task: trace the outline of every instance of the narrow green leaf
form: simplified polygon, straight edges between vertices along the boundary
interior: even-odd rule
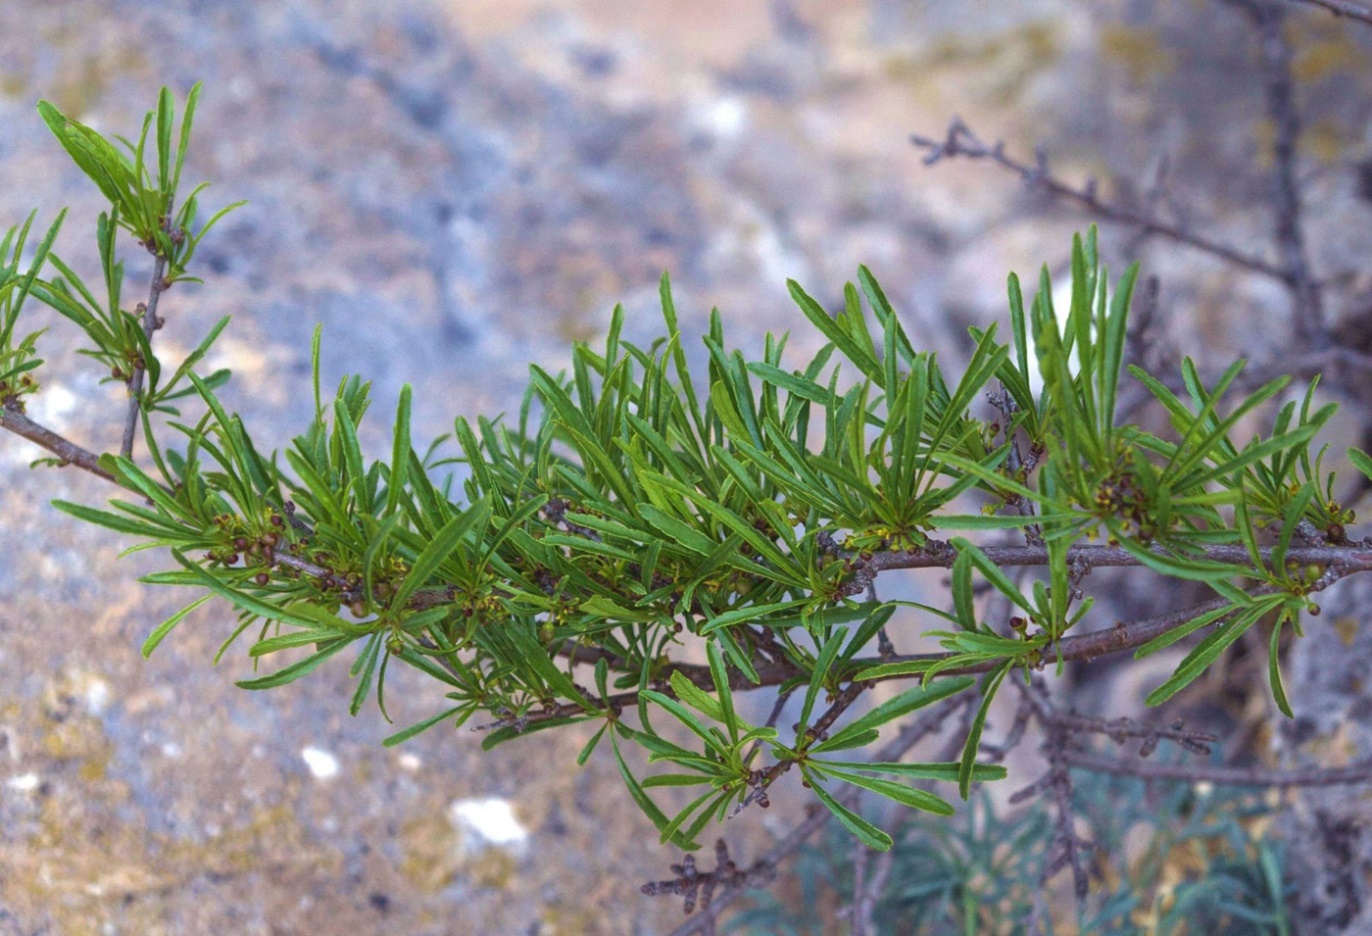
[[[1231,620],[1222,624],[1197,645],[1180,663],[1173,675],[1146,697],[1145,704],[1150,707],[1162,704],[1199,677],[1220,654],[1248,630],[1267,610],[1264,604],[1256,604]]]
[[[673,671],[670,678],[672,689],[680,701],[696,709],[714,721],[721,722],[725,719],[723,709],[719,702],[694,684],[679,671]],[[705,727],[697,722],[698,727]]]
[[[326,660],[354,642],[352,638],[338,638],[332,643],[306,658],[269,675],[253,679],[236,681],[236,685],[246,690],[264,690],[288,684],[310,673]]]
[[[850,735],[875,729],[907,714],[958,694],[972,686],[977,681],[972,677],[959,677],[939,680],[926,684],[919,684],[882,703],[811,749],[817,751],[831,749]]]
[[[156,117],[157,121],[157,134],[156,139],[158,162],[158,186],[161,192],[168,194],[171,190],[169,174],[174,103],[169,88],[163,87],[159,95]]]
[[[1200,615],[1146,643],[1136,649],[1134,655],[1135,659],[1141,659],[1167,647],[1195,631],[1231,614],[1237,609],[1234,604],[1222,606]]]
[[[366,472],[356,427],[345,400],[340,398],[335,403],[335,429],[341,442],[343,454],[349,481],[358,509],[367,514],[372,513],[371,492],[367,483]]]
[[[1372,456],[1355,447],[1349,447],[1347,451],[1347,457],[1351,464],[1366,477],[1372,481]]]
[[[349,674],[360,680],[350,701],[349,710],[351,715],[356,716],[369,694],[374,677],[379,654],[384,643],[384,635],[378,631],[369,638],[357,662]]]
[[[412,390],[410,384],[406,383],[402,387],[400,392],[394,431],[392,457],[388,482],[387,503],[387,514],[395,514],[400,506],[405,484],[411,448],[411,402]]]
[[[78,519],[122,533],[135,536],[156,538],[166,536],[170,530],[148,523],[140,522],[115,514],[82,505],[55,499],[51,502],[54,507]]]
[[[795,600],[758,605],[748,605],[728,611],[712,617],[700,628],[700,634],[705,635],[741,622],[756,621],[763,623],[761,619],[769,615],[789,610],[806,604],[808,600]]]
[[[716,641],[707,641],[707,655],[721,713],[721,720],[730,734],[731,739],[737,743],[739,730],[739,721],[735,713],[727,670],[721,649]]]
[[[802,765],[802,770],[810,782],[812,791],[824,806],[851,832],[868,847],[880,851],[888,851],[893,843],[889,835],[845,806],[826,791],[812,771],[805,769]]]
[[[846,639],[848,632],[847,627],[838,627],[824,644],[816,658],[811,674],[796,731],[801,734],[808,728],[812,711],[820,691],[828,680],[830,669]]]
[[[383,746],[392,747],[402,743],[462,711],[464,706],[455,706],[419,722],[389,736],[382,741]]]
[[[1269,679],[1274,700],[1282,714],[1289,718],[1295,718],[1284,689],[1280,668],[1279,651],[1280,637],[1286,618],[1283,614],[1273,626],[1269,642]]]
[[[142,645],[141,652],[142,656],[147,659],[167,635],[190,613],[213,598],[214,594],[207,594],[181,609],[156,627]]]
[[[609,720],[599,728],[582,748],[577,757],[576,761],[579,766],[584,766],[598,744],[600,740],[605,734],[610,725]],[[645,786],[650,785],[645,782]]]
[[[647,794],[641,785],[633,776],[623,758],[618,746],[616,735],[612,731],[611,738],[619,771],[633,799],[659,832],[664,832],[669,826],[669,821]],[[670,839],[676,847],[689,851],[697,850],[700,846],[679,833],[674,833]]]
[[[1032,615],[1035,609],[1032,604],[1008,576],[977,547],[964,538],[952,538],[951,543],[959,552],[959,558],[966,552],[970,561],[992,585],[1015,605]]]
[[[657,704],[666,710],[701,739],[707,747],[714,751],[722,758],[727,758],[729,753],[725,745],[691,712],[676,700],[652,690],[642,690],[640,694],[640,698]],[[717,704],[709,696],[683,679],[688,688],[682,698],[690,698],[692,706],[704,712],[715,721],[720,720],[720,714]],[[680,694],[684,690],[675,681],[672,688]]]
[[[860,771],[884,773],[914,779],[956,782],[961,765],[955,762],[944,763],[865,762],[833,761],[814,759],[814,763]],[[972,780],[979,782],[1005,779],[1009,773],[1003,765],[974,764]]]
[[[1007,660],[986,675],[983,685],[983,697],[970,728],[968,737],[964,745],[958,773],[959,791],[963,801],[968,799],[981,736],[989,711],[990,705],[1005,676],[1015,664],[1016,660]]]
[[[877,793],[903,805],[938,815],[948,816],[953,815],[955,811],[952,805],[937,795],[886,779],[866,776],[857,772],[835,768],[831,765],[816,761],[811,763],[812,769],[819,773],[825,774],[848,783]]]

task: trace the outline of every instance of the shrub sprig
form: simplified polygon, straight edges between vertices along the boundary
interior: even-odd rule
[[[1148,701],[1157,705],[1186,687],[1250,628],[1270,621],[1270,679],[1277,707],[1290,716],[1278,665],[1279,635],[1318,610],[1311,596],[1343,575],[1372,568],[1372,552],[1346,534],[1353,520],[1309,444],[1334,411],[1313,406],[1314,387],[1279,409],[1266,436],[1246,439],[1238,431],[1289,387],[1284,377],[1233,400],[1242,361],[1208,387],[1191,361],[1183,362],[1178,391],[1134,365],[1127,369],[1166,409],[1174,433],[1165,439],[1116,418],[1135,265],[1112,286],[1092,230],[1072,243],[1070,307],[1060,317],[1046,268],[1027,306],[1017,277],[1009,278],[1010,343],[993,328],[973,329],[970,358],[956,377],[914,343],[876,280],[864,266],[834,316],[792,281],[790,295],[826,344],[801,367],[787,367],[786,338],[766,337],[760,356],[728,346],[720,313],[709,318],[704,374],[690,371],[668,277],[661,279],[662,335],[643,348],[623,339],[624,309],[616,307],[603,346],[576,345],[569,373],[536,367],[514,419],[455,418],[453,456],[414,447],[409,386],[400,393],[388,455],[373,459],[358,441],[371,386],[355,375],[322,392],[318,329],[313,344],[314,418],[284,451],[269,453],[217,396],[229,374],[198,369],[228,321],[220,320],[183,362],[163,362],[154,348],[155,302],[124,309],[119,229],[156,256],[152,298],[184,279],[196,246],[229,206],[196,229],[198,188],[173,211],[199,87],[192,89],[173,156],[173,99],[165,89],[129,153],[44,102],[41,116],[111,205],[95,222],[104,296],[97,296],[52,250],[64,212],[23,264],[33,216],[0,241],[0,424],[124,488],[107,510],[56,500],[58,509],[170,554],[171,566],[143,581],[206,592],[154,629],[143,647],[146,656],[194,609],[217,597],[238,617],[219,654],[246,635],[249,655],[267,671],[239,685],[264,690],[297,680],[339,655],[351,659],[353,715],[374,695],[384,715],[387,668],[395,661],[423,671],[444,688],[446,706],[386,740],[394,745],[437,725],[461,726],[481,713],[493,718],[484,746],[579,722],[599,723],[579,762],[607,736],[630,796],[671,843],[692,850],[707,827],[745,804],[766,803],[768,786],[794,769],[815,798],[868,846],[888,848],[892,839],[832,792],[845,783],[938,815],[954,807],[913,782],[954,781],[965,799],[972,783],[1006,775],[976,760],[989,705],[1008,677],[1128,648],[1150,654],[1194,633],[1204,635]],[[33,297],[85,331],[88,355],[129,392],[148,458],[87,452],[27,419],[24,405],[38,389],[40,330],[21,332]],[[1080,582],[1093,565],[1130,565],[1207,585],[1216,597],[1193,611],[1104,632],[1074,633],[1092,615]],[[979,696],[960,759],[947,763],[870,762],[861,753],[904,716],[962,692]],[[889,632],[899,602],[876,600],[873,583],[886,570],[935,566],[951,570],[951,605],[916,609],[938,620],[941,654],[899,655]],[[735,695],[764,688],[803,699],[792,729],[745,719]],[[849,713],[868,685],[899,678],[907,687],[857,718]],[[697,795],[682,811],[664,814],[651,792],[661,786],[691,787]],[[950,533],[1021,530],[1024,546],[987,545]],[[642,746],[658,772],[638,777],[621,751]],[[1005,598],[1005,617],[989,616],[976,582]],[[1019,584],[1006,567],[1045,566],[1047,576]],[[1351,449],[1351,463],[1372,478],[1372,458]],[[443,469],[466,465],[459,496]],[[151,128],[157,172],[144,163]]]

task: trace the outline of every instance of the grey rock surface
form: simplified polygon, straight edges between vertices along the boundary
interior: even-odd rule
[[[0,226],[73,207],[58,249],[87,274],[97,193],[67,162],[32,109],[40,96],[99,128],[131,133],[161,86],[206,85],[187,176],[212,180],[207,206],[248,198],[202,248],[204,287],[176,287],[164,305],[168,356],[188,350],[221,314],[235,318],[211,365],[235,369],[225,397],[266,445],[281,445],[309,419],[309,334],[323,322],[325,382],[359,371],[377,388],[365,442],[380,453],[401,384],[416,386],[416,440],[450,431],[452,417],[514,410],[531,360],[555,370],[567,364],[569,341],[599,337],[615,300],[626,304],[630,339],[655,335],[657,277],[670,269],[687,330],[701,333],[711,305],[722,309],[731,341],[752,348],[766,330],[792,330],[797,362],[821,344],[788,303],[783,280],[792,276],[832,306],[860,262],[870,265],[923,342],[955,362],[968,350],[964,326],[1003,318],[1005,273],[1064,261],[1070,233],[1091,220],[1044,207],[1015,180],[980,166],[923,167],[906,134],[938,135],[954,112],[1023,153],[1046,141],[1065,176],[1101,175],[1124,197],[1143,199],[1165,156],[1204,199],[1169,206],[1233,239],[1266,242],[1253,146],[1263,119],[1243,30],[1220,10],[1157,20],[1134,3],[914,4],[887,2],[546,3],[535,0],[260,2],[12,0],[0,8]],[[638,895],[673,859],[631,805],[608,756],[573,769],[584,736],[573,731],[481,754],[476,734],[433,731],[395,750],[378,744],[392,730],[373,709],[346,718],[347,673],[339,666],[270,694],[236,690],[249,665],[231,651],[217,669],[207,664],[233,624],[223,607],[199,610],[145,663],[137,650],[149,629],[191,598],[135,583],[162,563],[146,552],[117,561],[118,538],[72,522],[45,503],[53,497],[98,504],[109,492],[74,471],[27,471],[36,449],[0,438],[0,933],[663,933],[680,919],[680,905]],[[1286,327],[1284,296],[1180,251],[1106,232],[1102,240],[1116,270],[1139,253],[1166,281],[1162,331],[1178,345],[1273,357]],[[1349,127],[1367,116],[1369,75],[1344,63],[1312,78],[1311,121],[1328,129],[1316,188],[1331,229],[1316,246],[1331,270],[1366,257],[1368,211],[1351,197]],[[116,447],[122,402],[79,357],[77,338],[59,324],[44,339],[44,387],[32,415],[95,450]],[[795,813],[784,795],[724,828],[739,855],[764,847]],[[411,674],[394,673],[387,702],[398,725],[432,714],[441,694]],[[1328,31],[1327,57],[1367,48]],[[902,588],[933,598],[939,578],[913,576]],[[1144,687],[1112,702],[1134,714]],[[130,290],[148,275],[131,259]]]

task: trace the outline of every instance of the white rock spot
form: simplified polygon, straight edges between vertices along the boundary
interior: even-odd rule
[[[498,798],[457,800],[450,807],[450,819],[456,827],[481,844],[498,846],[519,850],[527,843],[528,832],[516,819],[510,803],[506,800]]]
[[[307,746],[301,750],[301,755],[310,771],[315,778],[321,780],[327,780],[337,775],[339,771],[339,764],[337,758],[329,752],[313,746]]]
[[[39,776],[35,773],[27,773],[13,777],[6,782],[8,787],[18,792],[30,792],[36,789],[39,784]]]

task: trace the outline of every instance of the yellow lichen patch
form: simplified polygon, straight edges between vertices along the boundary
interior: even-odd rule
[[[1315,122],[1307,128],[1301,139],[1303,151],[1323,164],[1328,165],[1338,162],[1348,151],[1353,142],[1353,138],[1343,126],[1330,119],[1323,119]]]
[[[1307,39],[1295,44],[1293,50],[1292,73],[1298,82],[1316,82],[1341,72],[1355,72],[1365,66],[1365,54],[1361,49],[1350,31],[1341,31],[1312,41]]]
[[[226,879],[272,867],[274,874],[292,876],[337,875],[342,863],[337,853],[312,843],[293,809],[283,806],[259,810],[244,824],[201,842],[150,833],[145,826],[108,819],[113,807],[128,800],[128,790],[122,784],[107,782],[61,788],[42,799],[38,821],[29,835],[14,836],[0,848],[0,864],[8,872],[0,884],[0,903],[20,913],[50,917],[55,932],[101,932],[101,925],[118,923],[121,932],[170,933],[157,896],[181,887],[203,875]]]
[[[517,859],[506,850],[498,847],[488,847],[469,855],[464,864],[463,870],[476,885],[502,890],[506,890],[514,883],[518,869]]]
[[[42,737],[42,749],[49,758],[59,761],[76,761],[105,755],[108,743],[99,720],[88,717],[74,717],[55,724]]]
[[[1059,28],[1051,21],[1029,22],[990,36],[950,36],[937,41],[918,54],[888,57],[881,66],[886,79],[914,85],[916,93],[927,89],[930,99],[937,99],[953,71],[957,78],[982,85],[979,92],[987,101],[1000,106],[1010,106],[1019,101],[1030,80],[1051,67],[1060,57]]]
[[[1357,634],[1359,625],[1357,619],[1350,617],[1341,617],[1334,622],[1333,627],[1334,631],[1344,646],[1352,646]]]
[[[1174,53],[1164,45],[1156,31],[1120,25],[1108,25],[1100,31],[1100,42],[1104,57],[1123,66],[1130,82],[1136,85],[1146,83],[1152,78],[1169,74],[1175,67],[1176,62]]]
[[[406,823],[401,830],[399,838],[404,855],[400,871],[418,889],[430,893],[440,891],[455,880],[460,870],[459,844],[456,830],[444,820],[429,816],[421,816]]]

